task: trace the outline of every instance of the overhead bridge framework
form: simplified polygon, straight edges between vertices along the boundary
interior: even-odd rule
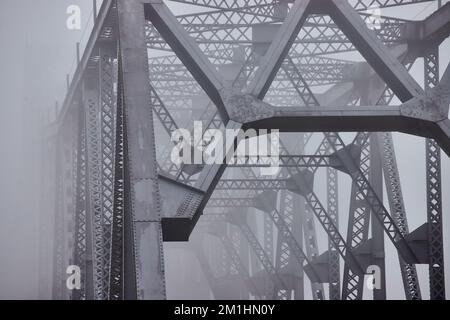
[[[54,200],[53,278],[52,297],[62,299],[166,299],[163,241],[188,241],[192,232],[219,237],[227,254],[222,257],[228,264],[226,276],[217,281],[212,261],[197,240],[186,251],[195,251],[214,294],[221,297],[231,297],[224,280],[243,281],[238,292],[248,298],[303,299],[303,274],[309,277],[313,299],[363,299],[364,275],[369,267],[375,265],[381,269],[381,288],[373,290],[374,299],[386,299],[386,279],[388,272],[384,259],[385,237],[396,249],[406,299],[445,299],[445,283],[442,216],[441,156],[450,157],[450,66],[445,67],[440,78],[439,45],[450,36],[450,4],[445,4],[421,22],[385,16],[374,17],[379,25],[372,29],[373,18],[367,9],[397,7],[430,2],[425,0],[277,0],[218,1],[214,0],[180,0],[172,1],[192,5],[193,13],[175,16],[163,0],[104,0],[98,13],[88,42],[74,74],[56,122],[49,127],[46,148],[55,161],[47,161],[47,173],[56,168],[56,179],[46,186]],[[169,138],[178,128],[191,128],[194,120],[202,121],[206,129],[278,129],[281,133],[279,174],[270,178],[259,175],[256,162],[228,166],[220,157],[211,165],[173,164],[169,158],[173,145]],[[426,138],[426,187],[427,214],[420,228],[409,230],[396,157],[391,132],[401,132]],[[339,219],[339,178],[342,173],[350,177],[352,184],[347,229]],[[67,265],[80,266],[82,279],[80,289],[69,291],[65,285]],[[430,297],[422,296],[415,264],[428,264]],[[418,58],[424,58],[425,85],[420,86],[408,71]],[[316,194],[316,172],[326,170],[326,201]],[[318,231],[328,237],[328,249],[320,253],[317,244]],[[346,53],[357,51],[367,62],[357,62],[343,59]],[[357,132],[352,142],[345,144],[339,132]],[[305,152],[316,140],[321,140],[314,154]],[[236,151],[236,144],[231,144],[221,158]],[[383,203],[385,189],[389,203]]]

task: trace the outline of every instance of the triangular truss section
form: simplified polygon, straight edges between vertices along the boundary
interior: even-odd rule
[[[381,42],[388,45],[394,45],[402,22],[391,18],[380,18],[378,27],[370,31],[367,25],[371,23],[370,15],[357,13],[344,1],[326,1],[314,6],[312,1],[303,16],[291,14],[285,24],[277,35],[286,37],[285,44],[288,44],[289,52],[281,63],[273,61],[279,69],[274,68],[268,79],[271,84],[265,83],[263,88],[265,92],[264,101],[274,106],[297,106],[308,107],[322,105],[354,105],[365,104],[373,105],[392,100],[393,95],[397,93],[401,101],[406,101],[421,93],[421,89],[399,62],[405,55],[405,48],[400,46],[386,48]],[[369,62],[373,69],[367,63],[347,61],[328,56],[330,52],[334,54],[362,49],[365,58]],[[358,78],[366,83],[375,82],[376,86],[381,89],[374,93],[365,91]],[[288,24],[296,27],[290,35],[285,29]],[[273,53],[268,51],[266,60],[262,62],[267,65],[268,61]],[[394,90],[385,89],[385,80]],[[373,74],[374,69],[382,79]],[[312,90],[313,86],[317,88],[315,95]],[[339,97],[331,100],[327,96]],[[254,85],[264,85],[255,81]],[[328,86],[319,89],[320,85]],[[331,87],[334,82],[339,84]],[[298,22],[302,23],[299,28]],[[329,95],[325,89],[329,90]]]

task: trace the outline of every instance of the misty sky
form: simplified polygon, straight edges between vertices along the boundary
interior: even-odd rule
[[[0,86],[2,95],[0,127],[1,136],[0,145],[2,152],[0,171],[1,183],[0,204],[0,298],[37,298],[38,252],[39,236],[38,232],[40,179],[39,172],[39,128],[48,117],[54,118],[56,100],[63,101],[66,85],[65,76],[72,67],[75,56],[75,43],[81,39],[82,31],[69,31],[66,27],[66,9],[70,4],[78,3],[86,13],[92,11],[92,2],[88,0],[41,0],[37,1],[27,0],[1,0],[0,6]],[[82,15],[82,22],[85,26],[87,20]]]
[[[42,180],[39,167],[41,126],[48,118],[53,119],[56,100],[61,103],[66,91],[65,75],[74,71],[75,43],[81,40],[83,46],[89,34],[92,0],[0,0],[0,86],[2,101],[0,105],[0,148],[1,152],[0,165],[0,298],[38,298],[39,193]],[[400,134],[394,134],[410,230],[422,225],[426,219],[424,139]],[[450,252],[448,232],[450,228],[450,201],[448,196],[450,188],[450,160],[444,153],[442,161],[443,176],[444,228],[446,263],[448,271]],[[388,295],[392,292],[391,298],[403,298],[397,258],[391,244],[386,239],[388,274]],[[396,14],[401,12],[403,18],[422,19],[432,12],[435,7],[434,3],[409,7],[409,10],[389,9],[383,14]],[[169,298],[177,295],[172,279],[177,279],[177,268],[180,264],[179,257],[171,251],[166,254],[167,277]],[[82,7],[82,31],[71,31],[66,28],[66,8],[73,3]],[[344,231],[348,214],[349,178],[340,174],[342,187],[340,191],[341,226]],[[423,297],[428,296],[427,266],[419,266]],[[423,83],[423,63],[419,60],[411,71],[419,84]],[[448,39],[441,48],[442,66],[446,66],[450,59],[449,50],[450,46]],[[186,7],[178,4],[170,4],[176,14],[186,12]],[[326,249],[325,237],[319,244],[322,252]],[[320,198],[325,199],[324,192],[318,191]],[[447,274],[447,289],[450,284],[449,274]],[[304,292],[309,292],[307,285]],[[319,224],[316,229],[321,232]]]

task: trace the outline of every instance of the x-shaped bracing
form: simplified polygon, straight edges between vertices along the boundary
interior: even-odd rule
[[[349,4],[347,0],[296,0],[263,59],[253,81],[244,93],[238,91],[227,85],[213,65],[163,2],[155,0],[145,0],[145,18],[151,22],[216,106],[226,127],[234,129],[276,129],[286,132],[320,132],[397,131],[435,139],[446,153],[450,156],[450,121],[448,117],[450,98],[450,65],[446,70],[439,86],[426,94],[404,67],[389,51],[366,25],[362,18]],[[341,29],[374,69],[403,103],[399,106],[332,106],[315,108],[298,106],[286,107],[279,107],[268,104],[263,99],[289,51],[308,15],[317,13],[329,15]],[[180,223],[185,225],[192,221],[196,221],[212,193],[226,166],[226,164],[208,166],[204,168],[194,188],[186,192],[186,196],[183,201],[174,206],[164,215],[163,222],[166,240],[171,240],[175,226],[167,218],[178,218]],[[189,229],[184,236],[173,236],[178,240],[189,235]],[[233,144],[226,154],[235,152]],[[177,185],[178,190],[186,186]],[[178,184],[175,180],[168,184]],[[187,228],[192,230],[192,224]]]

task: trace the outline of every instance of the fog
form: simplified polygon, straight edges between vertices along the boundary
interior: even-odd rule
[[[46,159],[46,155],[41,155],[44,126],[54,120],[57,104],[61,105],[66,91],[66,74],[73,72],[75,65],[75,43],[81,42],[83,48],[92,25],[92,0],[0,0],[0,91],[2,99],[0,105],[0,285],[0,299],[28,299],[49,298],[48,293],[39,292],[39,282],[51,280],[39,278],[39,245],[42,235],[40,231],[40,217],[49,213],[38,211],[48,199],[41,199],[41,188],[45,180],[53,178],[41,175],[41,159]],[[426,222],[426,208],[424,139],[402,134],[394,134],[410,231]],[[165,258],[168,298],[209,298],[210,294],[201,270],[193,271],[198,268],[198,263],[188,252],[180,251],[179,244],[165,244]],[[397,259],[390,241],[386,239],[387,298],[400,299],[404,298]],[[444,230],[445,258],[448,271],[450,255],[449,235],[450,221],[448,214],[450,210],[450,159],[443,153],[442,161],[443,177]],[[345,175],[340,174],[340,218],[341,232],[345,234],[348,214],[350,181]],[[66,8],[73,3],[82,8],[82,30],[68,30],[66,26]],[[401,10],[402,18],[423,19],[435,9],[435,3],[408,7],[412,10]],[[428,296],[428,266],[418,266],[423,298]],[[448,39],[441,48],[441,73],[450,60],[450,44]],[[418,83],[423,84],[423,64],[420,58],[411,71]],[[326,251],[327,245],[325,236],[318,222],[315,227],[319,235],[320,252]],[[171,8],[177,13],[182,13],[186,7],[172,3]],[[309,284],[305,281],[305,294],[307,298],[311,296]],[[399,14],[399,9],[390,9],[382,14]],[[318,192],[321,199],[326,199],[323,190],[319,185]],[[450,274],[446,274],[446,286],[450,289]]]
[[[40,157],[42,130],[45,123],[54,119],[56,100],[61,104],[66,91],[66,74],[72,69],[75,56],[75,43],[82,38],[83,32],[77,30],[69,31],[66,27],[66,10],[69,5],[75,3],[79,4],[85,12],[92,12],[92,0],[39,0],[1,0],[0,5],[0,84],[2,100],[0,107],[1,156],[0,177],[0,298],[19,298],[30,299],[38,297],[38,288],[39,216],[41,179],[40,172]],[[82,18],[85,26],[87,20]]]

